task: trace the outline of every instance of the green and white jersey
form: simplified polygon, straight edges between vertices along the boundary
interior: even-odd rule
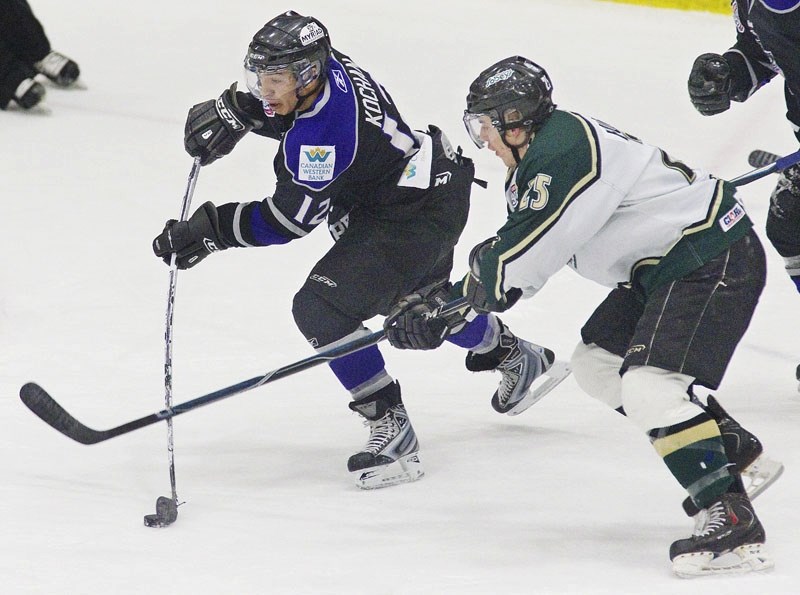
[[[671,159],[666,153],[600,121],[557,109],[535,136],[517,168],[510,171],[506,184],[508,218],[491,247],[480,257],[480,277],[491,302],[502,302],[505,292],[518,287],[526,298],[538,291],[555,272],[567,264],[584,277],[609,287],[628,283],[646,295],[657,286],[683,276],[703,265],[745,234],[752,225],[742,206],[734,198],[734,186]]]

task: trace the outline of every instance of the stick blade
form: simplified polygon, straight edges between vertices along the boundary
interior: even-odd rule
[[[163,528],[169,526],[177,520],[178,512],[178,504],[174,499],[162,496],[159,496],[156,502],[156,514],[152,515],[145,515],[143,520],[145,526],[153,528]]]
[[[759,168],[777,162],[780,158],[780,156],[763,150],[754,150],[749,155],[748,162],[751,167]]]
[[[36,415],[46,423],[69,438],[86,445],[94,444],[105,439],[104,434],[81,424],[53,399],[42,387],[35,383],[29,381],[20,390],[20,397],[23,403]]]

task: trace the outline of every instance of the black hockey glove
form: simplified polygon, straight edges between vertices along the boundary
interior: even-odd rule
[[[393,307],[384,323],[384,327],[387,338],[393,347],[400,349],[431,350],[440,346],[449,334],[449,329],[446,322],[442,318],[432,317],[432,313],[439,307],[435,302],[427,301],[418,293],[413,293],[403,298]]]
[[[471,251],[469,257],[470,271],[462,281],[462,292],[467,301],[475,311],[481,313],[505,311],[516,303],[522,294],[521,290],[514,288],[510,290],[499,300],[493,303],[488,298],[487,292],[480,279],[480,260],[484,253],[489,250],[497,238],[493,237],[475,246]]]
[[[703,115],[714,115],[725,111],[730,108],[731,94],[731,69],[729,64],[723,56],[712,53],[705,53],[696,58],[692,67],[688,83],[688,89],[691,101],[695,108]]]
[[[399,349],[431,350],[439,347],[453,330],[459,330],[465,322],[462,312],[454,312],[444,316],[434,316],[437,310],[451,300],[450,283],[445,281],[434,284],[402,298],[392,309],[384,322],[384,330],[391,345]]]
[[[220,231],[216,207],[210,202],[206,202],[186,221],[168,220],[163,231],[154,239],[152,245],[155,255],[161,258],[169,265],[171,261],[172,253],[176,254],[177,269],[187,269],[196,265],[212,252],[220,251],[230,247],[224,240]]]
[[[186,151],[193,157],[200,157],[200,165],[207,165],[230,153],[238,142],[255,127],[261,127],[264,123],[256,117],[257,111],[251,103],[256,100],[247,94],[236,91],[235,82],[215,100],[211,100],[195,105],[189,110],[185,126],[184,142]]]

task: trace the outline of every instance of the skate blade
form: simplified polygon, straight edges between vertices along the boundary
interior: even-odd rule
[[[505,413],[510,416],[515,416],[525,411],[540,400],[571,374],[571,367],[568,362],[556,360],[550,368],[534,381],[526,395],[512,408]]]
[[[20,113],[31,115],[40,116],[52,116],[53,112],[51,108],[46,104],[46,100],[43,99],[36,105],[31,108],[27,109],[22,108],[18,105],[14,104],[13,108],[15,112]]]
[[[775,482],[782,474],[784,470],[784,465],[780,462],[772,459],[762,454],[741,473],[742,480],[745,486],[746,491],[751,501]]]
[[[694,578],[704,576],[723,574],[738,574],[768,570],[774,567],[774,561],[766,551],[764,544],[748,544],[737,548],[725,554],[718,556],[711,552],[702,552],[680,555],[673,560],[673,570],[678,577],[685,578]]]
[[[418,453],[412,453],[387,465],[362,469],[351,473],[355,480],[356,486],[365,490],[378,489],[415,481],[421,478],[425,473]]]

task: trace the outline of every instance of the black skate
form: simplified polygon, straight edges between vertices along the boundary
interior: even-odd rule
[[[370,435],[367,443],[362,451],[350,457],[348,461],[348,469],[355,478],[357,486],[363,489],[375,489],[418,480],[424,473],[419,456],[419,444],[401,399],[399,384],[396,382],[367,397],[350,403],[349,407],[364,417],[370,429]]]
[[[45,95],[46,91],[43,85],[31,78],[27,78],[20,83],[14,93],[13,100],[21,107],[27,110],[32,108],[39,104]]]
[[[77,63],[56,51],[50,51],[42,60],[34,64],[36,71],[42,74],[59,86],[66,87],[72,85],[78,79],[80,72]]]
[[[697,403],[717,422],[724,444],[727,457],[733,465],[732,472],[740,474],[745,489],[750,499],[754,499],[779,478],[784,470],[783,464],[770,458],[763,454],[763,447],[757,437],[744,428],[726,412],[715,398],[709,394],[707,406],[698,400],[692,399]],[[689,497],[683,503],[683,507],[688,516],[695,516],[700,510]]]
[[[764,548],[765,532],[753,509],[752,505],[746,494],[736,493],[727,493],[698,514],[703,515],[703,522],[696,528],[692,537],[674,542],[670,549],[670,558],[673,564],[673,571],[679,576],[686,578],[715,574],[736,573],[765,570],[773,567],[774,563]]]

